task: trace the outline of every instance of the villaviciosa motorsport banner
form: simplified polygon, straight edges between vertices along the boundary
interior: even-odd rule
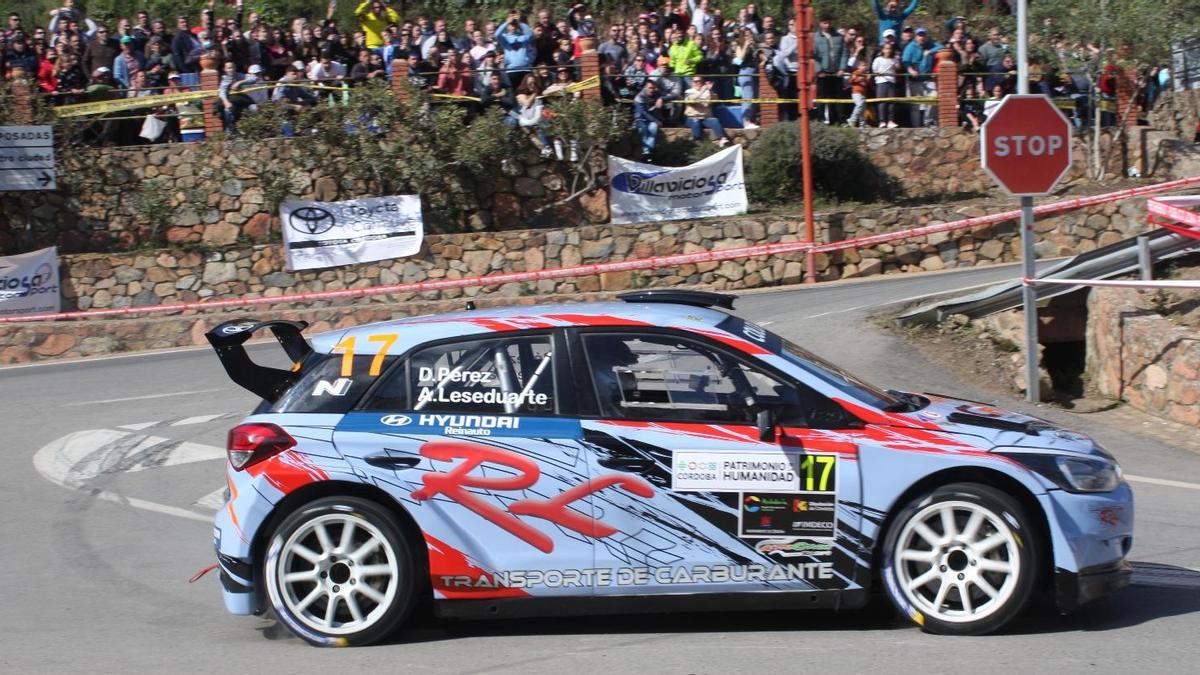
[[[609,156],[610,196],[611,221],[615,224],[686,219],[745,214],[748,207],[744,178],[741,146],[734,146],[686,167],[662,167]]]
[[[0,316],[14,316],[61,312],[61,300],[59,270],[56,248],[51,247],[28,253],[0,258]]]
[[[423,224],[419,196],[404,195],[333,202],[291,201],[281,204],[280,211],[288,270],[299,270],[339,266],[410,256],[419,252],[423,238]]]

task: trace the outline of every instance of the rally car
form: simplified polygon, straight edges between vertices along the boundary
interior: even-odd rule
[[[383,639],[425,603],[442,617],[511,617],[576,613],[861,607],[873,590],[884,591],[901,613],[931,633],[981,635],[1012,621],[1037,593],[1051,593],[1063,612],[1129,583],[1133,497],[1113,457],[1089,438],[1034,418],[943,396],[878,389],[789,341],[731,313],[734,297],[696,291],[652,290],[628,293],[613,302],[474,310],[379,323],[303,338],[303,322],[230,320],[207,334],[231,379],[263,399],[256,410],[228,434],[228,501],[216,516],[214,536],[225,603],[234,615],[273,611],[295,634],[318,646],[362,645]],[[294,367],[273,369],[250,360],[243,343],[264,328],[275,335]]]

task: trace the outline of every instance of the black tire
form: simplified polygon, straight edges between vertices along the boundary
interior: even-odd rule
[[[1043,543],[1036,526],[1019,502],[997,489],[982,484],[958,483],[940,487],[902,507],[889,528],[880,554],[879,569],[885,590],[895,609],[930,633],[949,635],[982,635],[998,630],[1020,614],[1035,593],[1041,572]],[[946,537],[943,512],[948,512],[957,537]],[[981,513],[977,534],[969,531],[975,513]],[[938,545],[925,538],[931,533],[945,543]],[[922,543],[929,543],[929,552],[922,550]],[[927,555],[930,560],[908,558]],[[922,535],[918,522],[927,528]],[[1007,572],[995,571],[1007,567]]]
[[[370,500],[347,496],[322,498],[301,507],[286,517],[275,529],[260,565],[268,599],[278,619],[298,636],[313,645],[327,647],[360,646],[371,644],[388,636],[410,615],[420,596],[420,566],[417,562],[417,545],[387,509]],[[296,569],[313,564],[313,580],[283,581],[283,575],[289,572],[307,574],[307,569]],[[332,606],[333,618],[327,625],[309,608],[323,603],[327,609]],[[361,556],[357,568],[350,554],[369,542],[379,542],[377,546]],[[349,545],[342,546],[347,523],[352,523]],[[337,547],[323,545],[317,533],[318,528],[325,533],[326,540]],[[311,593],[316,599],[306,606],[301,605]],[[320,559],[314,562],[308,556],[313,552],[320,553]],[[351,603],[359,615],[352,614]]]

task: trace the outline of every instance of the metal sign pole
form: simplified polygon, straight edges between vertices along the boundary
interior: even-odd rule
[[[1040,401],[1039,377],[1037,301],[1035,288],[1031,280],[1036,278],[1033,224],[1034,218],[1033,197],[1020,197],[1021,210],[1020,231],[1022,250],[1023,298],[1023,310],[1025,318],[1025,342],[1026,400],[1035,403]],[[1017,0],[1017,32],[1018,94],[1029,94],[1029,74],[1027,44],[1027,0]]]

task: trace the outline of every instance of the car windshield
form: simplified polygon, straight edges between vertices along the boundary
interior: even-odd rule
[[[868,383],[838,366],[781,337],[782,355],[788,360],[858,400],[880,409],[894,409],[904,404],[894,396]]]

